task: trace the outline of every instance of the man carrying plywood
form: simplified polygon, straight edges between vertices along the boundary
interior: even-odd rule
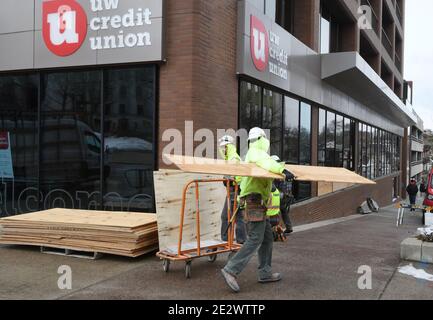
[[[224,160],[229,161],[241,162],[241,159],[236,150],[235,141],[233,137],[226,135],[219,140],[220,144],[220,153]],[[236,220],[236,239],[237,243],[242,244],[246,241],[246,229],[242,214],[237,214],[235,218]],[[226,200],[223,209],[221,213],[221,237],[223,241],[228,241],[228,204]],[[232,209],[234,205],[235,195],[235,187],[232,185],[230,185],[230,206]],[[237,176],[234,178],[237,184],[241,184],[242,178]]]
[[[259,283],[266,283],[280,281],[282,276],[278,273],[272,273],[273,232],[269,220],[266,218],[267,206],[272,187],[272,179],[267,178],[249,177],[244,177],[241,183],[241,202],[245,202],[245,217],[248,222],[248,236],[246,241],[238,253],[229,260],[226,266],[222,270],[222,274],[228,286],[235,292],[239,292],[240,288],[236,279],[244,269],[256,251],[258,250],[259,268]],[[270,142],[267,138],[265,132],[259,128],[253,128],[249,134],[249,150],[246,156],[246,162],[255,164],[259,167],[275,174],[283,174],[288,181],[295,179],[294,175],[285,169],[284,165],[272,159],[267,152],[270,146]]]

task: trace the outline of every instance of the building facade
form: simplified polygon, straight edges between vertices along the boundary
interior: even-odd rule
[[[344,167],[376,181],[377,186],[356,186],[298,182],[295,187],[296,204],[293,209],[293,219],[297,225],[352,214],[367,197],[373,197],[382,207],[389,204],[396,195],[404,196],[408,173],[409,127],[416,125],[416,118],[410,105],[404,103],[404,0],[242,0],[164,0],[25,0],[21,1],[5,0],[7,4],[0,14],[0,131],[6,138],[14,174],[3,177],[2,214],[6,215],[54,207],[101,208],[105,210],[154,211],[153,171],[167,167],[161,155],[172,140],[168,130],[174,129],[184,137],[185,143],[180,151],[185,154],[188,138],[198,144],[201,140],[193,135],[197,130],[207,129],[216,134],[218,129],[249,129],[258,125],[271,131],[271,153],[292,164]],[[191,136],[185,121],[192,121],[195,130]]]
[[[423,134],[424,148],[423,155],[424,171],[427,175],[433,168],[432,166],[433,164],[433,132],[430,130],[425,130]]]
[[[410,165],[409,174],[410,179],[414,179],[420,184],[422,179],[426,177],[427,172],[425,171],[424,164],[424,142],[423,131],[424,133],[423,123],[422,119],[417,115],[417,124],[412,126],[410,129],[410,154],[409,161]]]

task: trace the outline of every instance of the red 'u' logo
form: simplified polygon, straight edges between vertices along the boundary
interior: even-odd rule
[[[43,2],[42,23],[42,29],[44,41],[49,50],[56,55],[64,57],[71,55],[77,51],[82,46],[87,34],[87,17],[85,12],[81,5],[74,0],[50,0]]]
[[[268,65],[269,59],[269,37],[266,29],[262,21],[253,15],[251,15],[250,44],[250,49],[253,62],[256,68],[260,71],[265,71]]]

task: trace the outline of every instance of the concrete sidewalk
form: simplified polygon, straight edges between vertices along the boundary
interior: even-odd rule
[[[399,257],[401,241],[414,233],[421,224],[421,213],[407,215],[403,227],[396,228],[396,208],[386,208],[378,214],[363,216],[356,216],[318,224],[298,227],[287,243],[275,243],[273,264],[275,270],[284,274],[284,280],[275,284],[262,285],[257,282],[257,259],[252,261],[239,280],[242,290],[240,294],[233,294],[227,288],[220,275],[220,270],[225,264],[227,256],[219,256],[217,261],[212,264],[204,259],[192,262],[192,279],[185,280],[183,263],[172,264],[169,274],[163,273],[161,261],[151,255],[135,260],[106,256],[100,260],[91,261],[41,254],[37,249],[17,247],[0,247],[0,299],[201,299],[216,299],[220,300],[245,299],[433,299],[433,283],[420,280],[398,273],[397,268],[402,265],[408,265],[408,262],[401,262]],[[59,290],[57,286],[58,277],[57,270],[60,265],[69,265],[73,270],[73,289],[68,291]],[[372,270],[372,290],[362,290],[358,289],[358,268],[365,265],[370,266]],[[433,274],[433,266],[413,264],[415,266]]]

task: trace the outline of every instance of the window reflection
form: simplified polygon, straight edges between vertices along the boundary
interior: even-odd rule
[[[325,162],[326,156],[325,157],[326,151],[326,111],[322,109],[319,109],[319,124],[318,151],[318,162],[320,166],[325,166]]]
[[[299,141],[300,151],[300,157],[299,164],[311,164],[311,106],[303,102],[301,104],[300,131],[300,137]]]
[[[104,131],[105,143],[104,148],[105,164],[109,170],[104,180],[104,207],[115,210],[126,207],[131,211],[148,211],[153,209],[153,186],[154,152],[153,146],[154,134],[154,85],[155,77],[153,68],[130,69],[109,70],[104,73],[104,101],[108,107],[104,112]],[[122,85],[124,79],[128,79],[128,86]],[[120,87],[120,91],[115,89]]]
[[[59,207],[97,209],[99,205],[100,177],[101,137],[100,124],[101,119],[100,106],[100,73],[96,71],[85,71],[83,72],[51,73],[44,76],[42,83],[41,122],[41,190],[45,197],[43,205],[44,209]]]
[[[154,162],[154,124],[156,67],[151,66],[137,68],[38,73],[27,75],[0,77],[0,133],[3,145],[7,145],[4,138],[9,135],[14,177],[8,180],[1,176],[4,188],[0,190],[1,200],[7,204],[1,215],[21,213],[57,207],[84,209],[105,209],[154,212],[153,178]],[[101,97],[103,71],[104,75],[104,96]]]
[[[319,109],[319,116],[318,159],[319,166],[342,167],[353,170],[354,160],[355,122],[342,116],[323,109]]]
[[[368,178],[373,179],[377,178],[397,172],[400,170],[400,144],[401,138],[395,135],[359,122],[359,155],[360,159],[358,167],[358,173]]]
[[[0,76],[0,132],[5,135],[9,134],[8,148],[12,159],[13,178],[0,177],[2,182],[0,193],[3,206],[0,212],[0,216],[6,216],[26,212],[35,211],[39,209],[38,196],[38,113],[37,107],[38,87],[38,77],[34,75],[22,75],[18,76]]]
[[[263,129],[269,129],[271,137],[270,138],[271,143],[270,152],[273,155],[278,155],[281,159],[282,141],[281,142],[282,134],[282,120],[283,102],[282,95],[266,89],[263,92]]]
[[[284,158],[288,163],[297,164],[299,163],[299,101],[289,97],[285,97],[284,114]]]

